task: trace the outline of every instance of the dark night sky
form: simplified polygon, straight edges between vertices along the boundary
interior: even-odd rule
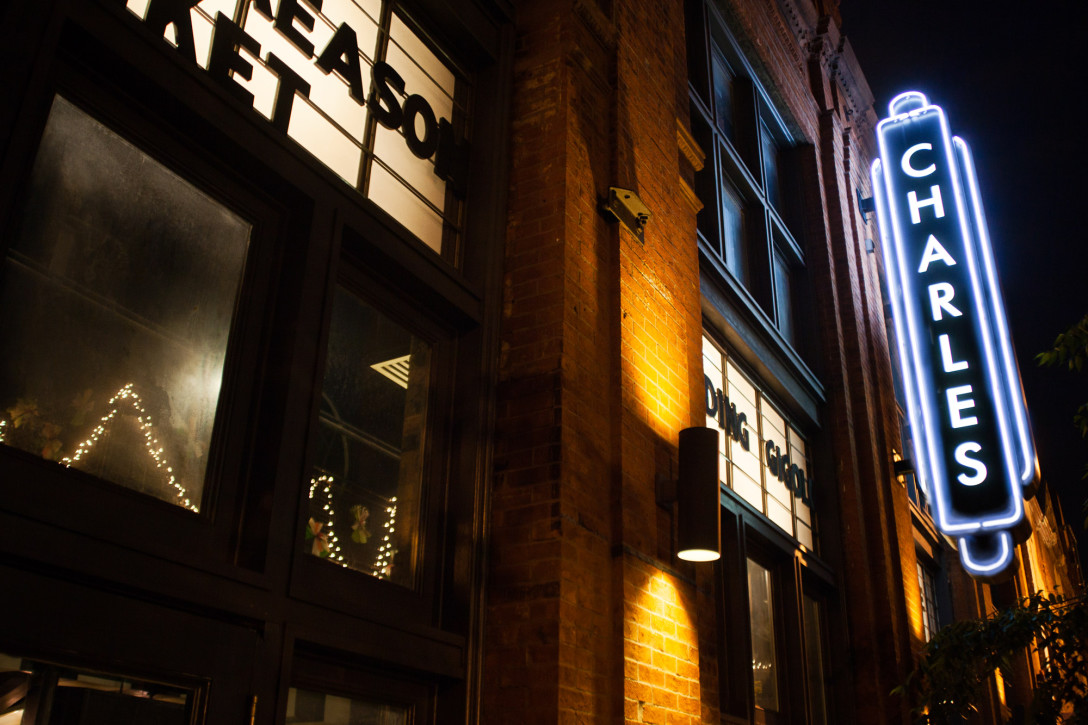
[[[1088,3],[1083,0],[841,0],[842,30],[850,40],[875,97],[878,117],[886,117],[888,101],[901,91],[918,90],[945,109],[953,133],[966,139],[975,158],[993,246],[1032,421],[1042,474],[1079,538],[1082,566],[1088,574],[1088,533],[1082,529],[1081,504],[1088,496],[1088,482],[1081,478],[1088,456],[1088,444],[1071,424],[1075,409],[1088,400],[1088,370],[1079,375],[1057,368],[1038,369],[1033,356],[1051,345],[1056,336],[1088,313],[1088,235],[1085,231],[1088,197]]]

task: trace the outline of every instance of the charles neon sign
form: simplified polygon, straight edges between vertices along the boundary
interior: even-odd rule
[[[983,213],[973,161],[964,140],[950,135],[945,113],[917,92],[898,95],[890,105],[890,116],[877,125],[879,157],[872,167],[873,189],[882,233],[885,267],[899,347],[919,478],[929,497],[939,530],[957,538],[964,568],[976,576],[990,576],[1003,570],[1012,560],[1014,546],[1009,532],[1024,516],[1022,488],[1033,483],[1037,475],[1037,463]]]

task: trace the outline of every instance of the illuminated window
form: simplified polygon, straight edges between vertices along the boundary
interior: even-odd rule
[[[309,488],[309,513],[304,540],[305,551],[335,564],[407,586],[413,585],[418,558],[423,447],[430,376],[430,346],[340,286],[334,300]]]
[[[230,330],[250,237],[251,225],[58,95],[54,101],[29,182],[26,213],[6,255],[0,293],[0,337],[6,350],[20,352],[0,360],[0,440],[9,445],[190,510],[200,510]]]
[[[695,176],[695,191],[704,205],[698,215],[699,240],[711,266],[727,287],[739,287],[739,302],[750,306],[753,314],[778,331],[784,344],[797,348],[795,309],[797,302],[795,274],[804,268],[804,256],[798,240],[800,208],[795,157],[798,143],[728,30],[715,4],[698,0],[687,0],[691,125],[694,138],[706,154],[706,164]]]
[[[929,641],[940,627],[938,620],[934,575],[919,561],[916,565],[921,603],[921,615],[923,626],[923,633],[925,641]]]
[[[355,697],[347,697],[291,687],[288,692],[286,718],[285,722],[289,725],[409,725],[410,707]]]
[[[204,0],[191,9],[191,29],[168,24],[163,39],[187,53],[208,72],[215,72],[216,33],[242,40],[236,53],[251,69],[248,75],[228,70],[232,90],[337,176],[378,205],[434,251],[448,257],[455,255],[461,224],[465,139],[467,82],[408,23],[400,13],[381,0],[332,0],[283,3],[270,0],[270,15],[249,0]],[[143,20],[147,18],[150,0],[128,0],[127,8]],[[382,112],[376,114],[367,99],[381,100]]]
[[[724,483],[746,501],[809,549],[815,548],[811,502],[813,484],[809,474],[811,470],[805,438],[751,379],[709,338],[703,337],[706,425],[719,431],[720,472]]]
[[[775,630],[775,618],[773,592],[773,579],[771,571],[753,560],[748,558],[747,569],[751,634],[754,699],[756,708],[760,710],[775,712],[779,710],[778,676]]]

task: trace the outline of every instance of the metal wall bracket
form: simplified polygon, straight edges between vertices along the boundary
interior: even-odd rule
[[[644,242],[644,231],[647,223],[652,215],[650,211],[634,191],[617,187],[609,187],[608,196],[602,204],[602,211],[624,224],[638,238],[640,242]]]

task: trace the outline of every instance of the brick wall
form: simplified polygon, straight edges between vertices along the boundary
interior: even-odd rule
[[[525,0],[518,5],[498,419],[482,684],[483,722],[718,723],[718,672],[732,658],[750,659],[751,652],[720,652],[712,569],[676,561],[672,513],[655,502],[656,479],[676,476],[676,440],[681,428],[702,423],[701,309],[694,209],[682,192],[677,123],[688,125],[683,2],[642,0]],[[771,86],[798,133],[812,145],[803,154],[806,254],[823,352],[820,366],[828,400],[822,477],[836,496],[827,550],[841,582],[832,617],[850,623],[852,683],[859,723],[904,720],[906,710],[887,696],[911,658],[904,588],[913,553],[900,516],[906,509],[905,493],[891,487],[889,442],[897,439],[878,280],[852,194],[869,161],[837,102],[830,76],[830,41],[798,42],[772,2],[724,2],[763,81]],[[609,185],[633,189],[653,214],[642,241],[598,210]]]

